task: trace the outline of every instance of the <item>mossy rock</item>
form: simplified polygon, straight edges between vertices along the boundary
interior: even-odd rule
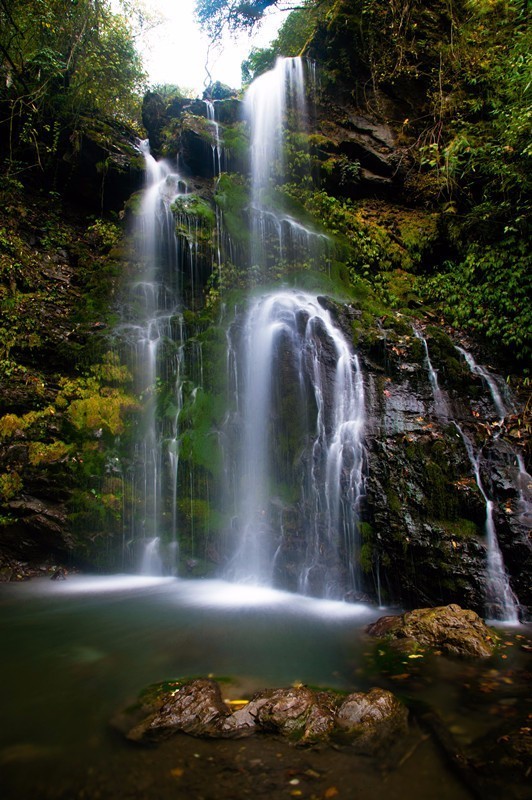
[[[387,616],[381,618],[366,628],[371,636],[384,637],[390,640],[399,640],[408,646],[404,640],[411,640],[413,648],[423,645],[440,650],[451,655],[466,657],[488,657],[493,655],[500,639],[495,631],[487,626],[474,611],[465,609],[455,604],[440,607],[417,609],[398,616]]]

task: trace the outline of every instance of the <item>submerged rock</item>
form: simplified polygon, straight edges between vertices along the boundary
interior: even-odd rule
[[[441,650],[451,655],[487,657],[492,655],[498,642],[498,635],[488,627],[474,611],[463,609],[459,605],[452,604],[447,606],[417,609],[398,616],[385,616],[368,626],[367,631],[370,635],[378,637],[387,637],[394,640],[403,640]]]
[[[370,755],[377,751],[400,735],[406,733],[408,712],[405,706],[389,691],[378,688],[373,688],[367,693],[355,693],[348,696],[341,705],[336,714],[336,725],[350,741],[358,753]]]
[[[233,712],[223,700],[219,684],[215,680],[201,678],[183,682],[177,681],[150,687],[142,694],[136,704],[115,717],[112,723],[132,741],[144,743],[154,743],[165,739],[177,732],[183,732],[194,736],[216,738],[242,738],[258,733],[271,733],[280,735],[300,744],[310,744],[334,739],[354,746],[358,753],[373,754],[406,731],[408,711],[391,692],[375,688],[367,693],[360,692],[346,696],[330,691],[319,691],[303,686],[264,690],[257,693],[241,708]]]
[[[257,711],[257,721],[262,729],[276,732],[302,742],[309,742],[327,739],[333,730],[335,723],[335,704],[338,698],[330,692],[315,692],[304,686],[274,690],[260,705]]]
[[[197,679],[186,682],[173,691],[158,710],[128,732],[127,738],[133,741],[159,741],[179,731],[193,735],[210,736],[219,736],[219,723],[231,713],[223,701],[219,684],[211,679]]]

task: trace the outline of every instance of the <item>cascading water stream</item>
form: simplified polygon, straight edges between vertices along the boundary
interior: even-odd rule
[[[220,132],[220,126],[217,121],[214,103],[209,100],[205,100],[207,119],[213,129],[215,142],[212,146],[213,160],[213,176],[219,176],[223,168],[223,147]]]
[[[476,484],[484,500],[486,512],[484,528],[485,528],[487,559],[485,589],[485,598],[486,612],[488,617],[514,624],[518,622],[518,602],[510,586],[497,536],[493,514],[493,502],[487,495],[482,482],[480,472],[480,450],[476,450],[471,440],[460,423],[453,419],[446,399],[439,385],[437,375],[432,365],[427,341],[420,331],[414,328],[415,335],[423,344],[429,380],[433,393],[435,411],[440,418],[451,421],[461,437],[471,464]],[[504,415],[504,407],[495,383],[474,361],[467,351],[457,347],[474,373],[482,376],[486,382],[498,413]]]
[[[230,335],[231,353],[230,368],[238,398],[240,445],[236,459],[236,478],[240,488],[235,508],[236,552],[226,573],[231,579],[271,585],[284,569],[292,574],[294,588],[301,592],[336,598],[358,589],[358,510],[363,491],[363,462],[364,390],[360,368],[344,337],[315,296],[296,291],[277,291],[251,301],[243,326],[235,325]],[[283,523],[283,502],[279,495],[283,489],[299,494],[298,533],[288,532]]]
[[[456,350],[460,353],[468,365],[472,373],[480,376],[488,388],[495,408],[500,420],[504,419],[509,412],[507,407],[503,400],[501,393],[493,376],[489,373],[487,369],[477,364],[472,355],[462,347],[455,345]]]
[[[520,621],[518,611],[519,605],[517,599],[511,588],[498,541],[493,514],[493,502],[488,497],[484,489],[480,474],[480,452],[475,452],[472,442],[459,424],[454,420],[454,424],[462,439],[472,466],[476,483],[485,503],[486,513],[485,526],[487,557],[487,566],[485,590],[485,604],[487,617],[494,620],[501,620],[511,624],[516,624]]]
[[[251,257],[253,265],[264,269],[273,263],[285,260],[316,261],[320,258],[327,257],[328,239],[325,235],[313,230],[291,216],[275,207],[273,192],[276,185],[284,182],[286,162],[284,151],[289,133],[294,131],[306,134],[309,114],[307,106],[305,82],[305,66],[302,58],[278,58],[274,69],[263,74],[252,83],[245,96],[245,109],[251,132],[251,205],[250,209],[252,241]]]
[[[414,336],[421,341],[425,355],[425,361],[430,384],[432,389],[434,404],[434,409],[436,416],[444,420],[449,419],[449,411],[447,401],[439,385],[437,373],[432,364],[426,339],[420,331],[415,327],[413,327]]]
[[[131,287],[131,301],[137,321],[121,326],[134,347],[137,390],[145,403],[142,432],[135,458],[136,468],[133,483],[132,541],[144,541],[139,567],[143,574],[160,574],[163,570],[175,572],[177,560],[177,538],[176,497],[179,456],[177,421],[182,405],[181,375],[183,368],[185,338],[182,311],[182,256],[175,233],[175,221],[171,208],[173,201],[186,192],[186,185],[166,161],[157,162],[150,153],[148,143],[144,141],[141,146],[145,161],[147,185],[142,197],[136,238],[139,242],[138,253],[142,266],[142,277]],[[174,388],[174,413],[162,422],[157,408],[158,386],[159,381],[170,381]],[[172,508],[168,511],[168,495],[173,499]],[[164,548],[160,539],[163,532],[166,544]]]
[[[516,453],[516,459],[518,470],[518,479],[517,483],[519,500],[520,517],[522,522],[528,529],[532,529],[532,477],[526,470],[524,459],[521,453]]]

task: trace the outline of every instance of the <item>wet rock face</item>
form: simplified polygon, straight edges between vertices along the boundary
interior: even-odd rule
[[[456,603],[484,614],[486,598],[485,591],[488,564],[486,544],[486,500],[477,484],[471,459],[458,426],[472,444],[485,493],[492,502],[497,537],[512,587],[519,600],[524,619],[531,601],[529,576],[532,552],[526,529],[526,498],[517,464],[517,456],[486,387],[479,382],[444,331],[433,328],[425,330],[425,338],[441,393],[438,403],[430,379],[425,348],[410,321],[389,318],[381,322],[374,320],[369,328],[355,319],[355,345],[364,370],[366,393],[366,469],[365,492],[361,511],[365,583],[362,588],[372,595],[378,589],[381,601],[410,607]]]
[[[240,738],[259,733],[273,733],[290,739],[301,744],[308,744],[336,739],[352,746],[360,753],[372,755],[407,731],[407,709],[388,691],[376,688],[367,693],[355,693],[346,697],[330,691],[316,691],[304,686],[266,690],[258,693],[243,707],[232,713],[222,698],[219,683],[209,679],[197,679],[177,684],[171,690],[159,692],[155,688],[142,698],[138,705],[117,716],[113,723],[132,741],[147,743],[159,741],[179,731],[195,736],[223,738]]]
[[[486,657],[493,655],[498,641],[498,635],[484,623],[474,611],[463,609],[457,605],[453,604],[444,607],[416,609],[399,616],[388,616],[382,617],[366,629],[371,636],[388,638],[394,640],[406,640],[414,645],[418,644],[441,650],[449,654],[459,656]]]
[[[176,690],[170,693],[160,708],[152,715],[129,731],[128,738],[133,741],[157,741],[166,738],[176,731],[180,731],[193,735],[211,736],[217,735],[221,721],[231,713],[221,697],[220,686],[214,681],[207,679],[199,679],[185,683]]]
[[[385,197],[391,193],[400,191],[407,156],[396,143],[396,137],[391,127],[383,122],[371,117],[368,111],[356,107],[345,98],[337,105],[329,101],[326,108],[318,109],[318,124],[320,132],[324,137],[324,153],[338,164],[324,183],[330,182],[329,190],[334,194],[343,193],[353,197],[366,196]],[[350,180],[340,166],[347,161],[353,164],[358,164],[358,170]]]
[[[351,741],[353,746],[358,753],[370,755],[402,734],[406,734],[408,712],[399,700],[389,691],[373,687],[368,693],[355,693],[348,696],[338,709],[336,717],[336,725]]]
[[[316,693],[306,687],[275,690],[259,707],[257,713],[257,721],[261,728],[277,732],[302,742],[308,742],[325,739],[331,734],[335,724],[334,706],[335,698],[333,694],[324,692]]]

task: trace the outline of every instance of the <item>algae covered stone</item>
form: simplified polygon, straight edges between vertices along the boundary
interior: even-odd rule
[[[395,640],[408,640],[417,644],[441,650],[446,653],[459,656],[489,657],[493,654],[498,642],[498,636],[474,611],[462,608],[454,603],[447,606],[417,609],[395,616],[385,616],[368,626],[367,631],[370,635]]]

